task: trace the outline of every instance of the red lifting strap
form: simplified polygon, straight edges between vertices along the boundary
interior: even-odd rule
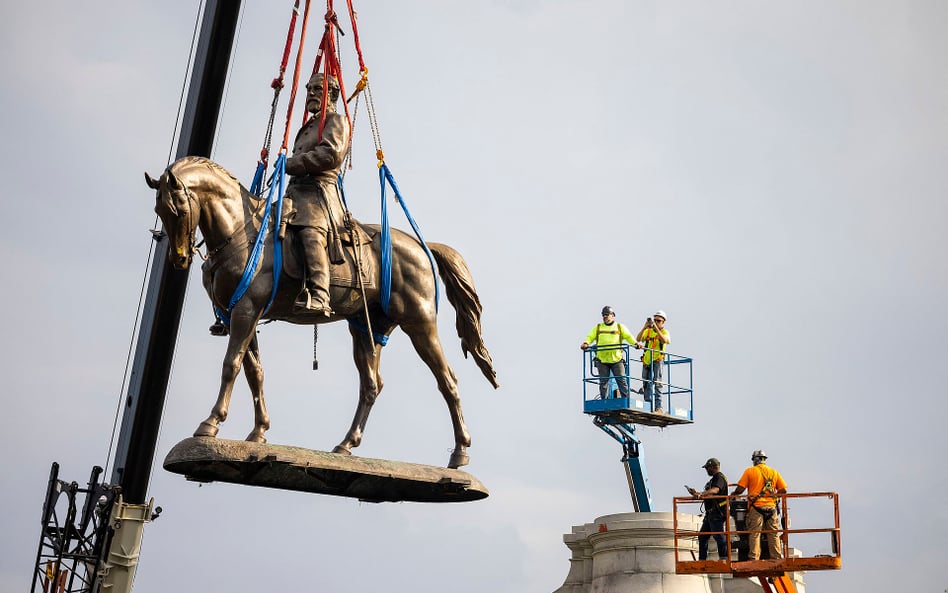
[[[345,98],[346,94],[341,68],[336,52],[335,35],[335,30],[339,28],[336,14],[332,6],[332,0],[328,0],[327,4],[328,8],[325,17],[326,24],[313,69],[314,74],[319,71],[321,64],[325,62],[323,71],[336,79],[340,87],[340,95]],[[323,94],[318,133],[317,137],[321,139],[324,128],[326,116],[326,106],[328,98],[328,78],[323,79]],[[347,104],[343,98],[343,105],[351,134],[351,118]],[[303,123],[308,120],[308,112],[304,116]]]
[[[366,68],[364,63],[360,41],[356,20],[357,15],[353,7],[352,0],[347,0],[348,8],[354,39],[355,48],[357,52],[360,70],[360,72],[365,72]]]
[[[303,23],[301,30],[299,48],[297,54],[296,62],[287,112],[285,130],[281,151],[286,152],[288,145],[292,112],[298,87],[300,73],[302,60],[302,54],[305,38],[311,0],[306,0],[304,11]]]
[[[287,66],[295,30],[296,22],[299,11],[299,0],[296,0],[294,6],[289,26],[278,77],[273,79],[270,87],[275,89],[283,87],[283,77]]]

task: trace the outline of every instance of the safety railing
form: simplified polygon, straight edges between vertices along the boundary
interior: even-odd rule
[[[775,576],[786,572],[837,569],[841,568],[841,557],[838,494],[834,492],[815,492],[811,493],[790,493],[777,495],[780,520],[778,530],[747,530],[748,496],[709,496],[701,500],[690,497],[676,497],[673,501],[676,573],[684,574],[728,573],[739,576]],[[696,505],[703,505],[705,500],[725,501],[725,518],[722,531],[697,531],[681,528],[678,513],[694,513]],[[718,556],[714,535],[723,535],[727,545],[726,558],[698,560],[698,536],[708,537],[708,557]],[[768,557],[767,534],[777,534],[782,552],[778,558]],[[760,558],[753,560],[749,558],[750,540],[760,537]],[[793,521],[801,525],[791,526],[791,510]],[[804,555],[807,550],[813,555]]]
[[[625,409],[646,413],[656,413],[655,397],[647,402],[648,381],[642,378],[640,367],[638,373],[632,373],[632,364],[641,365],[638,354],[632,359],[630,344],[608,346],[590,346],[583,354],[583,390],[584,412],[592,414],[615,410]],[[685,422],[693,421],[693,375],[691,358],[663,351],[662,368],[662,380],[653,385],[662,401],[662,411],[669,416]],[[620,351],[625,373],[617,376],[601,377],[596,362],[599,355],[610,351]],[[623,380],[628,388],[628,396],[623,396],[619,382]],[[644,347],[636,352],[659,352]],[[602,394],[602,382],[605,381],[605,398]]]

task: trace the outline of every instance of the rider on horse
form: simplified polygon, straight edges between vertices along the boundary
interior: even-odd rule
[[[296,307],[306,309],[327,317],[332,315],[329,294],[330,261],[329,252],[331,247],[334,263],[341,262],[341,245],[339,241],[339,230],[344,221],[345,208],[341,199],[337,181],[343,161],[349,147],[350,129],[346,116],[336,113],[335,105],[341,92],[336,78],[315,72],[307,84],[306,110],[314,115],[301,128],[296,136],[292,156],[286,159],[286,173],[291,176],[285,196],[286,204],[285,222],[295,233],[301,246],[304,265],[305,283],[295,302]],[[328,89],[328,97],[324,98],[324,83]],[[320,115],[325,107],[325,119]]]

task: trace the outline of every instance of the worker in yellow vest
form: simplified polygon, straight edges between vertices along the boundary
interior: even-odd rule
[[[595,348],[595,359],[600,380],[600,398],[605,399],[607,395],[610,376],[614,378],[618,386],[620,397],[628,398],[629,394],[628,376],[625,361],[624,349],[620,346],[624,342],[637,347],[636,341],[625,326],[615,320],[615,312],[611,306],[605,306],[602,310],[602,322],[596,325],[590,332],[580,347],[584,351],[591,347]]]
[[[661,396],[663,388],[662,381],[662,364],[666,345],[670,343],[670,332],[664,328],[666,316],[664,311],[659,310],[653,316],[648,318],[645,324],[637,335],[636,340],[640,346],[645,348],[642,358],[642,369],[643,391],[645,401],[653,403],[653,413],[663,414]]]

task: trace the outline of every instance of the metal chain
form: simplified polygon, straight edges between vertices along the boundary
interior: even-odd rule
[[[312,367],[313,371],[318,370],[317,349],[318,333],[318,324],[313,324],[313,360]]]
[[[380,161],[383,160],[382,155],[382,148],[379,129],[376,114],[372,92],[368,80],[366,80],[365,90],[366,94],[366,107],[370,124],[374,144]]]

